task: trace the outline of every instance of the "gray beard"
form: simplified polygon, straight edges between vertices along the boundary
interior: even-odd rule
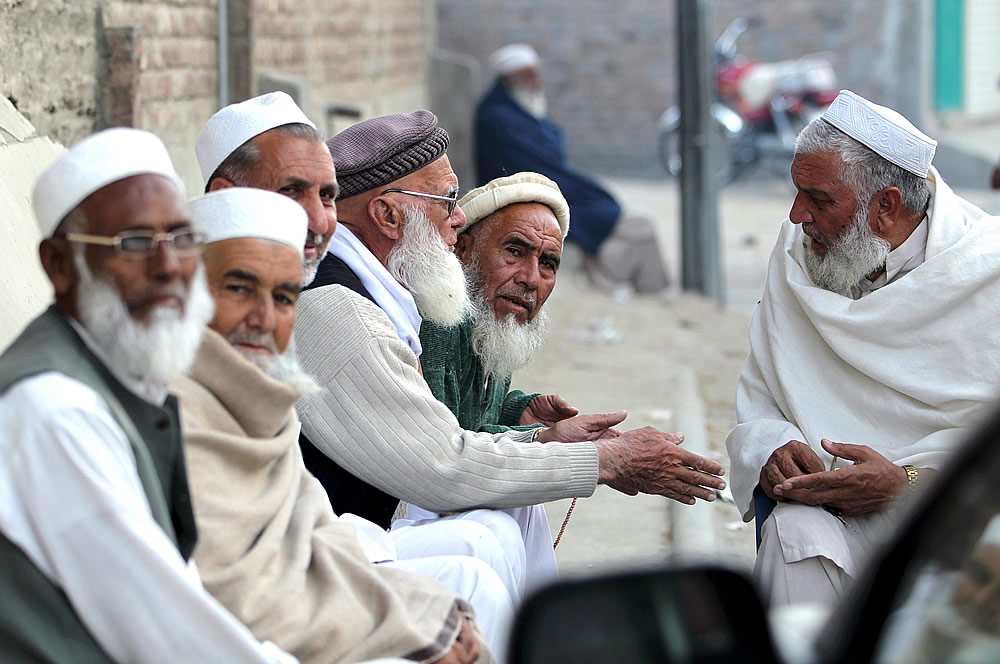
[[[320,390],[319,384],[307,373],[303,370],[297,356],[295,346],[294,337],[290,339],[287,347],[284,353],[277,354],[273,334],[257,335],[255,342],[272,348],[275,352],[271,355],[267,355],[246,351],[236,346],[233,348],[247,360],[271,378],[303,394],[315,392]],[[227,339],[232,343],[242,326]],[[262,337],[270,337],[270,344],[266,343]]]
[[[325,257],[325,251],[319,252],[312,258],[305,258],[303,261],[303,277],[302,286],[305,287],[311,284],[317,274],[319,265]],[[316,247],[321,246],[323,242],[324,236],[317,235],[308,230],[309,238]]]
[[[470,292],[472,332],[472,349],[483,365],[485,375],[505,380],[511,377],[513,372],[527,365],[544,344],[548,320],[546,312],[540,310],[532,320],[522,325],[517,322],[512,314],[499,321],[485,295],[478,262],[474,258],[465,270]]]
[[[514,86],[509,91],[512,97],[519,106],[525,111],[534,117],[540,119],[545,117],[547,113],[547,99],[545,93],[541,90],[529,88],[521,86]]]
[[[805,251],[805,262],[807,272],[816,286],[841,295],[850,296],[851,290],[859,285],[865,277],[884,266],[890,250],[888,241],[875,235],[871,228],[867,212],[867,207],[859,204],[853,217],[851,226],[847,233],[834,241],[825,238],[821,241],[828,242],[826,255],[819,255],[813,249],[808,234],[803,240]]]
[[[405,223],[401,239],[390,251],[387,262],[387,269],[393,277],[409,290],[413,297],[421,317],[442,326],[452,327],[464,321],[469,309],[469,300],[461,262],[442,239],[436,228],[419,208],[407,206],[405,210]]]
[[[77,311],[81,322],[109,363],[118,373],[144,383],[163,384],[169,376],[186,372],[193,361],[201,344],[204,328],[211,319],[214,311],[214,302],[205,282],[204,268],[200,263],[191,281],[188,293],[177,293],[184,303],[183,312],[171,307],[160,307],[152,311],[146,323],[140,323],[133,319],[114,285],[105,277],[97,277],[89,270],[81,246],[73,245],[73,258],[79,279],[76,302]]]

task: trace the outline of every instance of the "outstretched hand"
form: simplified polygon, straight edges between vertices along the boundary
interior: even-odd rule
[[[616,438],[599,440],[597,444],[600,457],[600,481],[617,490],[633,496],[640,492],[664,496],[686,504],[694,504],[696,499],[714,501],[716,490],[725,488],[726,482],[720,478],[726,471],[719,463],[688,451],[680,446],[684,436],[665,433],[649,426],[624,432]]]
[[[613,427],[623,421],[628,414],[624,411],[620,411],[616,413],[580,415],[562,420],[541,431],[535,439],[539,442],[567,442],[588,441],[616,437],[621,434]]]
[[[569,404],[569,402],[559,395],[538,395],[531,399],[520,417],[518,424],[524,426],[536,424],[541,424],[545,426],[550,426],[561,420],[578,415],[580,411]]]
[[[824,439],[820,443],[828,453],[855,463],[843,468],[793,477],[787,479],[774,487],[775,493],[782,498],[812,505],[822,505],[839,509],[846,516],[854,516],[882,509],[902,495],[908,485],[906,471],[868,446],[839,443]]]

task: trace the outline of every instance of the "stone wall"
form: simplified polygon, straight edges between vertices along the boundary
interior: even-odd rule
[[[676,99],[675,5],[661,0],[547,0],[507,0],[502,3],[437,0],[439,47],[475,57],[484,66],[489,53],[508,42],[530,42],[540,53],[552,117],[565,128],[571,159],[582,167],[603,171],[661,176],[655,153],[658,117]],[[738,44],[747,57],[766,61],[793,58],[821,51],[828,53],[843,86],[894,104],[901,100],[913,103],[906,110],[912,114],[921,100],[910,94],[920,83],[919,59],[912,56],[920,49],[918,11],[928,1],[890,0],[772,0],[766,3],[748,3],[744,0],[714,0],[705,3],[710,12],[712,42],[732,19],[753,10],[763,18],[763,25],[744,35]]]

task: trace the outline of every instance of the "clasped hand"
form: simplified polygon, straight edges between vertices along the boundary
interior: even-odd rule
[[[773,452],[761,471],[760,486],[768,496],[779,502],[790,501],[836,508],[845,516],[855,516],[883,509],[903,492],[908,484],[905,471],[868,446],[832,442],[825,438],[820,441],[823,449],[833,456],[854,462],[840,469],[826,470],[818,455],[807,444],[793,439]]]

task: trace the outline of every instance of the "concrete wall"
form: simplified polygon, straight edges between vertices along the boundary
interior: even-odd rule
[[[675,2],[658,0],[546,0],[506,0],[490,3],[461,0],[438,0],[438,47],[473,56],[482,64],[494,49],[516,40],[530,43],[541,53],[552,117],[565,128],[571,159],[578,165],[595,170],[660,176],[655,154],[658,116],[676,100]],[[764,25],[744,35],[738,44],[747,57],[765,61],[793,58],[820,51],[828,52],[843,85],[917,115],[926,105],[924,59],[928,0],[768,0],[751,4],[743,0],[713,0],[707,2],[713,27],[711,42],[734,17],[753,12],[764,18]]]
[[[5,347],[32,317],[44,309],[52,301],[52,290],[36,256],[40,235],[31,210],[30,193],[35,179],[62,151],[61,147],[46,137],[40,137],[33,126],[17,111],[8,99],[0,97],[0,235],[5,239],[0,245],[0,289],[3,305],[0,309],[0,348]]]

